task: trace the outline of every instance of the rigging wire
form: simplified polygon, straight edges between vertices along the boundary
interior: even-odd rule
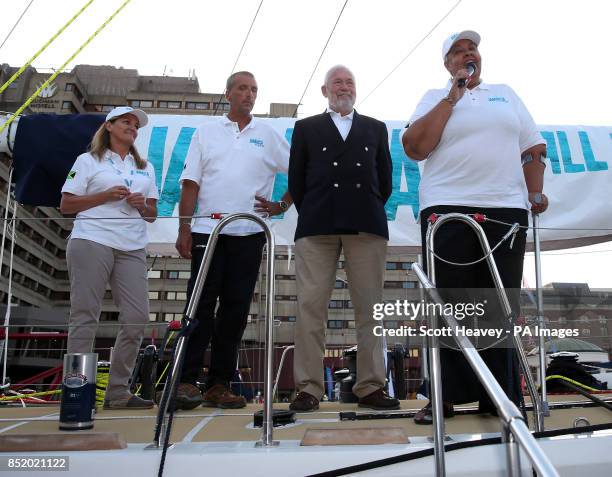
[[[387,79],[406,61],[423,42],[427,39],[448,16],[458,7],[462,0],[458,0],[440,20],[429,30],[426,34],[408,53],[376,86],[356,105],[359,106],[365,102]]]
[[[240,58],[250,34],[254,24],[258,16],[260,10],[264,0],[261,0],[253,18],[245,37],[241,47],[231,70],[230,75],[234,73],[237,64]],[[216,116],[219,107],[226,91],[224,87],[224,91],[219,97],[219,99],[212,115]]]
[[[310,76],[308,81],[296,106],[296,108],[292,116],[293,117],[297,117],[297,112],[300,105],[306,93],[315,73],[322,58],[337,26],[348,2],[348,0],[345,0],[334,25],[321,52],[313,69]]]
[[[0,88],[0,94],[14,81],[20,76],[23,72],[56,38],[69,26],[83,13],[83,11],[89,7],[94,0],[89,0],[76,14],[53,35],[31,58],[16,72],[12,75],[10,79],[3,84]],[[38,94],[39,90],[35,93]],[[1,131],[4,129],[0,129],[0,133]]]
[[[0,51],[2,48],[22,19],[34,1],[35,0],[30,0],[30,1],[21,14],[17,20],[0,45]]]
[[[97,36],[123,9],[131,0],[125,0],[120,7],[116,9],[112,15],[79,47],[58,69],[55,73],[50,76],[26,101],[7,121],[0,126],[0,134],[7,127],[37,98],[41,91],[47,87],[62,71],[66,66],[69,63]],[[66,26],[70,24],[74,20],[75,16]],[[90,1],[81,11],[89,5]]]

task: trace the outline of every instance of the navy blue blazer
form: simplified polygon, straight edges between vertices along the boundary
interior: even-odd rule
[[[302,237],[317,235],[369,233],[388,238],[388,227],[384,206],[392,191],[392,165],[389,148],[387,128],[383,122],[359,114],[355,111],[350,132],[344,142],[329,114],[325,113],[300,120],[295,123],[292,139],[288,177],[288,187],[299,215],[295,236],[295,241]]]

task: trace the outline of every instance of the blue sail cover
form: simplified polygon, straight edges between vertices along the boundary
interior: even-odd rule
[[[105,115],[89,114],[59,115],[51,114],[37,114],[20,117],[16,133],[13,160],[16,200],[24,205],[58,207],[61,199],[61,189],[70,170],[78,155],[86,151],[95,132],[105,119]]]

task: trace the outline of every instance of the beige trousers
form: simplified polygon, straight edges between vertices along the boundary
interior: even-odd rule
[[[106,285],[110,282],[113,298],[119,310],[119,328],[112,356],[109,380],[105,398],[109,400],[121,399],[129,396],[130,379],[144,334],[145,327],[149,320],[149,309],[146,253],[144,249],[129,251],[121,251],[92,241],[81,239],[70,239],[67,248],[67,261],[71,287],[71,305],[68,338],[68,353],[85,353],[92,352],[102,303],[106,289]]]
[[[385,370],[383,358],[383,340],[373,334],[373,327],[379,323],[372,318],[374,304],[381,302],[387,243],[383,237],[362,233],[353,235],[325,235],[304,237],[297,240],[295,244],[296,283],[297,287],[298,309],[295,332],[294,378],[298,391],[304,391],[319,399],[324,395],[323,362],[325,347],[325,332],[328,316],[328,306],[336,278],[337,264],[341,251],[344,250],[345,264],[350,294],[354,309],[358,348],[357,357],[357,378],[353,391],[358,398],[364,397],[385,385]]]

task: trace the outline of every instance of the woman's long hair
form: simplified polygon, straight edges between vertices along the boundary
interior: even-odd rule
[[[100,161],[102,160],[106,151],[110,149],[110,134],[106,127],[106,122],[104,122],[98,129],[94,135],[90,144],[89,149],[90,154]],[[134,159],[138,169],[146,169],[147,163],[140,155],[134,145],[131,145],[129,151]]]

